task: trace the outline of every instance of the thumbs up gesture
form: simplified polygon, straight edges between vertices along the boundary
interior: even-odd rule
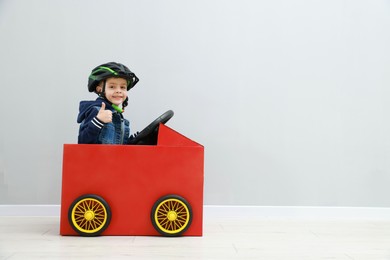
[[[101,121],[104,123],[108,123],[112,122],[112,111],[108,110],[105,110],[106,106],[107,105],[103,102],[102,101],[102,105],[96,117]]]

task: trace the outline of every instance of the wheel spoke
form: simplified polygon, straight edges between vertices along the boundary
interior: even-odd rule
[[[161,208],[162,211],[167,212],[170,210],[169,205],[167,204],[163,204]]]
[[[177,230],[181,228],[183,226],[180,222],[176,221],[175,222],[175,229]]]
[[[86,224],[87,226],[87,221],[84,219],[82,220],[81,221],[79,224],[80,227],[84,229],[85,229]]]

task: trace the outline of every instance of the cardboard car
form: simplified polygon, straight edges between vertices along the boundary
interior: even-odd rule
[[[202,236],[203,210],[204,156],[204,147],[158,121],[157,131],[157,143],[153,145],[114,145],[92,144],[64,144],[63,153],[62,188],[60,223],[60,235],[69,235],[94,236],[101,235],[138,235],[153,236],[157,235],[170,236]]]

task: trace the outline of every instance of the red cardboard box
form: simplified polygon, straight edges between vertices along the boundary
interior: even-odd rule
[[[157,145],[107,145],[65,144],[63,156],[62,189],[60,231],[60,235],[82,235],[86,236],[105,235],[144,235],[151,236],[158,235],[175,236],[179,235],[188,236],[202,236],[204,165],[204,147],[160,123]]]

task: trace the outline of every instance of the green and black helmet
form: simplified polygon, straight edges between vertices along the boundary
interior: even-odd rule
[[[88,88],[89,92],[95,92],[98,85],[101,81],[111,77],[118,77],[126,79],[128,83],[127,90],[129,90],[136,85],[139,80],[134,73],[129,70],[125,65],[119,63],[113,62],[109,62],[96,67],[92,71],[89,77],[88,84]]]

